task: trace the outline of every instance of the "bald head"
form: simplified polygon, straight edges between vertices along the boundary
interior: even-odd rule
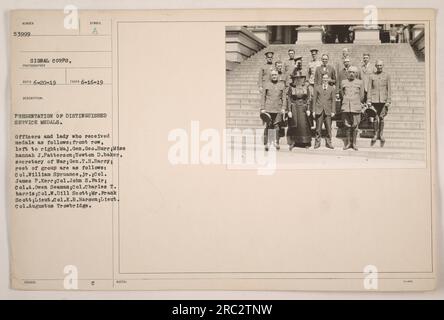
[[[278,71],[274,69],[273,69],[270,74],[271,80],[275,82],[278,80]]]
[[[357,67],[353,66],[351,66],[348,70],[348,76],[349,80],[353,80],[355,79],[358,72],[358,71]]]

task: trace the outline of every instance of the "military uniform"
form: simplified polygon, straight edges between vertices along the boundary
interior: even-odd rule
[[[280,71],[276,70],[278,73],[278,81],[283,83],[286,88],[290,83],[290,78],[288,74],[282,70]]]
[[[288,59],[284,64],[284,72],[287,74],[291,74],[295,66],[295,59]]]
[[[262,95],[261,104],[260,109],[264,111],[270,115],[270,121],[266,122],[266,126],[264,132],[264,144],[268,147],[270,138],[278,147],[279,143],[279,134],[280,124],[282,121],[283,113],[282,115],[282,110],[286,109],[286,97],[285,84],[281,81],[269,81],[264,84]],[[270,133],[273,135],[269,138]]]
[[[349,75],[348,69],[350,68],[346,68],[343,66],[342,68],[338,69],[337,74],[338,84],[337,89],[337,93],[339,93],[342,100],[342,85],[343,81],[348,79],[348,73]]]
[[[371,144],[373,145],[379,137],[381,143],[381,147],[385,146],[384,145],[385,141],[383,134],[384,128],[384,119],[388,112],[388,108],[391,103],[391,80],[390,75],[383,71],[383,72],[371,74],[369,78],[367,100],[368,103],[373,105],[376,110],[377,114],[377,118],[374,124],[375,128],[375,133],[372,139]]]
[[[349,59],[349,57],[342,57],[342,58],[341,62],[337,62],[335,65],[336,74],[338,75],[338,73],[343,67],[344,69],[344,61],[345,59]],[[340,85],[340,83],[338,80],[338,85]]]
[[[358,79],[351,80],[347,79],[342,81],[341,85],[342,95],[342,106],[341,104],[342,119],[344,123],[346,132],[346,143],[343,149],[347,149],[351,147],[357,151],[357,141],[358,127],[361,117],[362,106],[361,105],[364,99],[364,85],[362,80]]]
[[[339,62],[337,62],[335,66],[337,71],[339,71],[342,67],[343,69],[344,63],[344,61],[347,59],[351,62],[350,54],[348,52],[345,56],[344,53],[341,57],[341,61]]]
[[[349,66],[347,69],[344,65],[342,68],[338,70],[337,75],[337,80],[338,86],[337,90],[339,94],[342,95],[342,88],[341,87],[343,81],[348,79],[349,75],[349,69],[353,66]],[[356,75],[356,79],[361,79],[361,75],[359,71]],[[342,97],[341,95],[341,99],[342,99]]]
[[[270,81],[270,75],[272,70],[274,70],[274,64],[272,63],[265,63],[265,64],[261,66],[259,73],[258,82],[258,87],[263,89],[266,82]]]

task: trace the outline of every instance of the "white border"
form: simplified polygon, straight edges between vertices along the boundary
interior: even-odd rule
[[[3,31],[0,35],[1,48],[0,67],[1,76],[0,83],[4,98],[1,99],[0,114],[0,175],[1,179],[0,192],[0,299],[117,299],[121,298],[126,299],[444,299],[444,255],[438,255],[438,286],[435,291],[422,293],[393,293],[371,292],[351,293],[329,292],[261,292],[247,291],[243,292],[235,291],[173,291],[109,292],[55,292],[17,291],[9,289],[9,264],[7,234],[6,176],[7,125],[9,117],[9,90],[8,31],[9,27],[8,10],[15,9],[61,9],[68,4],[73,4],[82,9],[193,9],[204,8],[209,9],[222,8],[359,8],[368,5],[374,5],[381,8],[437,8],[436,43],[437,53],[441,52],[440,45],[444,35],[438,31],[444,30],[444,3],[440,0],[417,0],[405,1],[397,0],[349,1],[351,0],[333,1],[329,0],[305,1],[277,0],[272,2],[268,0],[208,0],[204,2],[196,0],[146,0],[142,3],[136,0],[119,1],[115,0],[86,0],[58,1],[42,0],[38,1],[26,0],[2,0],[0,4],[2,14],[0,18]],[[437,90],[437,110],[436,115],[438,163],[444,147],[444,112],[441,112],[439,106],[444,97],[444,90]],[[442,252],[444,224],[439,211],[437,218],[438,244]],[[444,65],[440,64],[439,55],[437,57],[436,88],[441,88]],[[444,189],[441,185],[444,174],[438,165],[438,200],[439,208]]]

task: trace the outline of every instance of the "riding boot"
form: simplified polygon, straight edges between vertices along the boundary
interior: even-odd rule
[[[379,126],[380,145],[382,147],[384,147],[385,143],[385,139],[383,134],[384,130],[384,120],[381,120]]]
[[[379,122],[376,118],[375,121],[373,123],[374,131],[374,135],[372,139],[371,140],[371,146],[373,146],[376,142],[378,138],[379,130]]]
[[[353,130],[352,139],[352,146],[353,150],[358,151],[357,142],[358,128],[356,127],[351,130]]]
[[[278,128],[276,129],[275,130],[275,144],[276,150],[280,150],[279,140],[280,140],[279,132],[279,128]]]
[[[343,150],[346,150],[352,147],[351,138],[351,128],[347,127],[343,130],[345,130],[345,136],[346,136],[344,141],[345,143],[345,147],[344,145]]]
[[[263,141],[265,149],[265,151],[269,151],[269,145],[268,128],[267,126],[264,130]]]

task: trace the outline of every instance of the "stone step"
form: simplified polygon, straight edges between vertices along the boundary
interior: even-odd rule
[[[337,55],[340,56],[342,55],[342,48],[347,47],[350,51],[351,55],[361,57],[363,53],[376,54],[389,57],[393,53],[397,53],[396,58],[412,58],[410,52],[413,52],[411,47],[406,48],[404,47],[401,49],[409,49],[407,50],[399,50],[402,48],[400,47],[382,48],[381,45],[375,46],[369,46],[353,44],[348,44],[348,46],[338,47],[337,44],[329,44],[325,46],[321,45],[315,45],[320,50],[320,54],[327,53],[331,56]],[[259,55],[263,55],[262,52],[268,51],[272,51],[276,54],[283,53],[287,56],[288,49],[293,49],[298,54],[302,54],[310,55],[310,45],[298,44],[295,45],[289,44],[279,47],[280,45],[271,44],[259,52]],[[377,57],[373,57],[374,59]]]
[[[422,85],[405,87],[397,86],[392,85],[391,89],[393,94],[395,94],[394,98],[402,96],[408,97],[409,96],[413,96],[417,97],[411,99],[421,100],[421,95],[424,99],[425,91],[425,87]],[[238,82],[234,83],[227,83],[225,88],[227,94],[244,94],[239,92],[239,90],[245,91],[245,90],[255,94],[259,95],[257,82]]]
[[[231,90],[226,90],[226,99],[236,99],[243,100],[250,99],[257,100],[261,98],[261,94],[259,93],[258,89],[243,89],[242,88],[243,92]],[[425,97],[422,92],[416,90],[415,94],[411,94],[407,92],[402,95],[398,94],[396,95],[392,95],[392,102],[415,102],[415,103],[420,102],[425,103]]]
[[[387,61],[384,68],[385,71],[393,73],[394,77],[398,73],[402,75],[410,75],[417,74],[425,75],[425,68],[424,64],[419,63],[416,61],[412,61],[404,63],[396,61],[391,62]],[[248,63],[235,69],[226,73],[231,74],[237,74],[241,70],[245,70],[254,71],[253,66],[258,68],[265,63],[265,59],[261,58],[260,60],[254,61],[248,61]],[[335,61],[331,61],[327,64],[334,66],[337,72],[337,69],[340,64],[342,69],[342,60]],[[302,68],[307,71],[309,62],[307,61],[302,64]],[[353,63],[353,59],[351,64],[359,68],[362,65],[359,63]]]
[[[425,88],[424,80],[425,79],[418,76],[409,80],[410,79],[402,78],[398,79],[400,80],[392,81],[392,87],[394,86],[405,87],[403,86],[421,85]],[[253,75],[255,76],[248,77],[244,77],[228,78],[226,82],[228,83],[226,84],[243,84],[248,83],[253,84],[257,84],[258,80],[258,75]]]
[[[400,106],[392,104],[392,105],[389,112],[391,113],[410,114],[423,114],[425,113],[425,109],[423,106],[419,107]]]
[[[424,62],[419,62],[416,58],[408,57],[401,57],[393,58],[389,55],[396,55],[396,53],[392,53],[390,54],[378,54],[376,58],[383,60],[386,68],[398,68],[402,67],[417,68],[418,65],[424,65]],[[247,65],[264,63],[265,59],[264,55],[260,54],[259,55],[255,55],[250,58]],[[342,54],[335,54],[331,55],[328,63],[335,65],[342,62]],[[351,53],[351,64],[360,65],[362,60],[362,55],[358,55]],[[302,65],[308,65],[309,61],[311,61],[311,56],[306,56],[303,54],[295,54],[303,57]],[[286,62],[288,59],[288,55],[285,51],[285,55],[280,57],[282,62]],[[371,66],[375,64],[376,57],[370,61]],[[279,53],[275,53],[276,57],[279,57]],[[278,61],[278,58],[275,58],[274,61]],[[319,59],[322,57],[319,55]]]
[[[412,130],[425,129],[424,121],[399,121],[389,120],[391,121],[386,121],[385,128],[390,129]],[[234,119],[230,118],[226,120],[227,127],[232,128],[257,128],[262,126],[262,122],[260,118],[248,118],[242,119],[236,118]]]
[[[414,141],[424,143],[425,139],[425,135],[424,131],[420,130],[400,130],[388,129],[384,130],[384,134],[387,140],[391,139],[395,141]],[[243,134],[246,135],[254,134],[255,130],[259,130],[258,131],[261,135],[264,129],[265,128],[262,127],[258,128],[240,129]],[[364,140],[373,137],[373,131],[369,130],[364,130],[360,129],[361,135]],[[337,128],[334,128],[332,131],[334,136],[336,136]]]
[[[227,94],[226,103],[227,106],[238,106],[243,109],[245,108],[258,109],[261,100],[259,96],[253,97],[243,98],[228,96]],[[390,110],[395,107],[412,108],[424,108],[425,105],[425,101],[399,101],[393,98]]]
[[[357,145],[359,150],[355,151],[351,149],[343,150],[344,143],[341,139],[333,138],[332,143],[335,149],[327,149],[325,146],[325,140],[321,138],[321,147],[318,149],[314,149],[314,138],[312,138],[310,149],[300,148],[294,148],[291,152],[297,153],[298,151],[307,152],[311,152],[314,154],[325,154],[341,156],[356,156],[376,158],[388,158],[424,160],[425,156],[425,151],[424,147],[417,148],[397,147],[396,144],[386,138],[386,142],[384,147],[380,147],[380,143],[379,139],[372,147],[370,144],[370,139],[366,139],[358,138]],[[261,135],[258,140],[251,138],[247,140],[238,138],[230,140],[227,137],[227,141],[232,141],[228,146],[232,151],[237,150],[237,151],[241,150],[246,151],[263,150],[263,141]],[[280,140],[281,150],[278,152],[289,152],[286,137],[282,137]],[[421,141],[419,145],[424,145]]]
[[[391,86],[394,87],[402,89],[406,86],[418,86],[424,89],[425,89],[425,83],[424,78],[420,78],[416,77],[417,78],[408,79],[404,78],[396,79],[392,79]],[[242,77],[228,78],[226,82],[228,84],[245,84],[245,83],[257,85],[258,81],[258,76],[256,75],[252,77]]]
[[[402,80],[396,81],[392,81],[392,89],[394,88],[407,90],[414,89],[418,87],[422,88],[423,91],[425,89],[425,85],[424,80],[410,81],[403,79]],[[230,79],[226,84],[229,88],[230,86],[243,85],[248,84],[257,86],[258,81],[258,77],[254,77],[242,79]]]
[[[409,71],[420,70],[424,71],[425,62],[417,62],[416,58],[404,60],[391,60],[386,57],[380,56],[380,57],[384,62],[385,66],[384,68],[388,70],[400,70],[408,72]],[[260,65],[264,64],[266,60],[264,56],[253,56],[253,57],[245,61],[235,69],[232,71],[234,72],[247,66],[256,65]],[[342,58],[338,57],[333,57],[335,58],[329,60],[328,64],[330,64],[336,67],[340,64],[342,65]],[[361,66],[361,57],[352,57],[351,62],[352,65]],[[308,65],[311,58],[306,57],[302,64],[303,67]],[[285,63],[287,60],[287,55],[283,58],[280,60]],[[373,66],[374,61],[370,63]],[[278,61],[277,57],[274,62]]]
[[[412,84],[407,81],[399,80],[401,81],[396,82],[392,82],[391,86],[392,92],[393,95],[399,94],[416,95],[420,95],[420,94],[424,95],[426,91],[425,82],[426,81],[421,81],[416,84]],[[257,80],[256,82],[256,87],[257,85]]]
[[[389,110],[389,114],[410,115],[425,115],[425,108],[422,106],[418,107],[418,106],[404,106],[396,104],[392,104]],[[251,102],[247,102],[241,103],[235,102],[231,103],[227,103],[226,109],[230,111],[236,111],[255,112],[259,112],[259,103],[255,101]],[[233,117],[235,113],[232,113]],[[242,114],[238,114],[239,116]]]
[[[385,128],[392,129],[420,129],[424,130],[425,129],[425,125],[423,121],[418,122],[410,121],[397,121],[389,120],[391,121],[386,121]]]
[[[405,114],[390,112],[390,110],[387,116],[386,115],[385,121],[415,121],[422,122],[425,120],[425,116],[422,114]]]
[[[386,56],[377,55],[379,56],[377,57],[384,61],[386,68],[393,69],[399,68],[397,69],[405,68],[411,70],[417,68],[418,61],[415,59],[407,58],[391,59]],[[252,60],[248,60],[248,65],[257,65],[261,64],[265,62],[265,56],[255,56]],[[342,63],[342,59],[339,55],[337,56],[331,56],[328,63],[336,66]],[[352,56],[351,61],[351,65],[361,66],[361,57]],[[310,60],[311,62],[311,57],[303,57],[303,61],[302,65],[307,66]],[[286,53],[284,57],[281,56],[281,61],[286,62],[288,58]],[[374,64],[374,60],[370,62],[373,67]],[[279,59],[275,57],[274,61],[278,61]]]
[[[290,152],[296,155],[299,153],[308,154],[313,154],[313,156],[320,155],[325,155],[341,157],[347,156],[371,158],[384,159],[414,160],[421,161],[425,159],[425,151],[420,149],[415,150],[405,149],[393,149],[387,148],[387,143],[382,149],[379,145],[379,141],[372,147],[362,145],[360,147],[358,143],[359,150],[355,151],[351,149],[345,150],[339,147],[334,149],[326,149],[323,142],[319,149],[314,149],[313,146],[308,149],[302,148],[295,148],[291,151],[288,150],[288,146],[285,144],[285,140],[281,140],[281,149],[279,153],[283,152],[286,153]],[[235,145],[232,149],[240,150],[240,146]],[[257,147],[249,146],[249,150],[256,150]],[[233,154],[236,151],[232,151]]]
[[[411,56],[397,56],[397,52],[388,52],[386,53],[374,53],[373,58],[370,63],[374,63],[375,59],[382,59],[386,64],[389,62],[394,63],[398,63],[407,65],[413,62],[417,62],[416,58],[412,58]],[[330,57],[329,61],[331,62],[342,61],[342,53],[338,52],[327,52]],[[361,62],[362,58],[362,54],[351,53],[351,62],[356,64]],[[296,52],[296,56],[303,56],[303,63],[307,63],[311,58],[310,53]],[[279,57],[284,61],[288,59],[287,51],[282,52],[280,51],[274,51],[276,57]],[[254,62],[260,61],[264,61],[264,55],[262,54],[252,56],[251,61]],[[322,53],[318,56],[320,57]]]
[[[425,73],[419,69],[417,70],[411,70],[407,71],[399,70],[385,69],[386,73],[387,72],[391,74],[393,80],[404,79],[404,78],[409,79],[415,80],[419,77],[424,79]],[[244,70],[240,69],[236,69],[232,71],[229,71],[226,75],[228,79],[233,78],[249,78],[258,77],[260,66],[261,68],[262,64],[255,66],[250,66]],[[306,68],[302,68],[303,71],[308,69]]]
[[[391,111],[384,120],[389,121],[416,121],[420,122],[424,121],[424,114],[402,113],[396,113]],[[236,119],[240,120],[245,119],[251,119],[257,117],[259,113],[258,109],[253,110],[236,109],[238,110],[227,110],[226,117],[229,119]]]
[[[251,105],[251,108],[243,108],[242,106],[234,104],[230,104],[232,105],[227,105],[227,116],[233,117],[240,116],[257,116],[259,111],[258,105]],[[424,107],[401,107],[392,105],[390,108],[390,114],[399,114],[406,115],[411,114],[424,115]]]
[[[386,142],[384,146],[384,150],[391,149],[400,149],[405,150],[403,149],[418,150],[424,150],[425,146],[424,141],[414,140],[395,140],[386,138]],[[363,147],[371,148],[371,138],[357,138],[357,145]],[[344,145],[343,139],[334,137],[332,139],[332,145],[336,148],[341,149]],[[236,144],[233,139],[233,144],[238,147],[242,145],[246,145],[246,141],[250,141],[250,142],[254,141],[252,138],[251,140],[243,140],[242,144]],[[286,143],[286,139],[287,138],[283,137],[280,139],[280,143]],[[379,146],[380,142],[379,139],[373,147]],[[260,138],[257,144],[262,144],[262,138]],[[324,145],[324,139],[321,139],[321,144]],[[312,144],[314,144],[314,137],[312,140]],[[249,145],[250,149],[253,145]]]
[[[413,96],[414,98],[412,99],[421,99],[425,100],[425,89],[424,92],[417,91],[413,92],[408,92],[404,93],[401,91],[399,91],[392,93],[392,99],[397,98],[395,99],[402,100],[407,100],[407,98]],[[231,86],[230,88],[226,90],[227,94],[255,94],[259,95],[260,94],[258,89],[257,86],[256,86],[249,88],[244,88],[246,87],[241,88],[236,86]]]
[[[342,48],[347,47],[350,51],[351,55],[361,57],[363,53],[376,54],[383,56],[388,56],[393,53],[397,53],[397,58],[412,58],[410,52],[413,51],[411,47],[406,48],[404,47],[401,49],[409,49],[407,50],[399,50],[402,48],[400,47],[382,48],[381,45],[375,46],[369,46],[353,44],[348,44],[348,46],[338,47],[337,44],[329,44],[325,46],[321,45],[315,45],[320,50],[320,54],[327,53],[331,56],[335,55],[342,56]],[[298,54],[305,54],[310,55],[310,45],[298,44],[295,45],[289,44],[279,47],[279,45],[272,44],[267,47],[260,51],[259,50],[259,55],[263,55],[262,52],[268,51],[272,51],[276,54],[283,53],[287,56],[288,49],[293,49]],[[373,57],[374,59],[377,57]]]
[[[416,140],[424,141],[425,137],[425,133],[424,130],[411,130],[389,129],[384,129],[385,138],[392,139]],[[261,126],[262,127],[258,127],[252,128],[254,127],[243,129],[235,128],[231,128],[233,135],[237,135],[241,134],[245,136],[251,135],[255,135],[256,129],[261,135],[265,127]],[[365,135],[366,132],[371,132],[371,130],[367,130],[359,129],[363,136],[371,138],[373,134]],[[332,131],[335,135],[338,129],[334,124]],[[235,134],[233,133],[238,132]]]
[[[241,104],[246,105],[251,104],[256,106],[260,103],[261,99],[260,94],[256,93],[257,94],[251,93],[247,94],[231,93],[226,93],[226,105]],[[395,107],[408,107],[412,108],[415,107],[424,108],[425,104],[425,98],[420,96],[409,96],[401,97],[392,97],[391,111]]]
[[[417,59],[410,56],[400,56],[395,58],[391,56],[397,56],[397,53],[393,52],[391,53],[379,53],[373,54],[373,58],[370,63],[373,64],[377,58],[383,60],[386,65],[389,65],[389,63],[396,63],[401,64],[407,66],[413,63],[417,63]],[[330,56],[329,63],[342,62],[342,53],[327,52]],[[351,53],[351,64],[360,64],[362,60],[362,54]],[[263,53],[251,57],[251,62],[261,62],[265,60]],[[288,58],[287,52],[282,53],[275,51],[275,60],[277,60],[279,56],[285,62]],[[310,54],[300,53],[296,52],[296,56],[303,56],[303,64],[306,64],[311,58]],[[320,60],[321,55],[320,53],[319,58]]]
[[[227,105],[227,109],[245,109],[258,110],[260,103],[260,99],[227,99],[226,103]],[[393,101],[390,110],[393,110],[397,108],[402,108],[409,113],[420,113],[421,108],[423,110],[422,113],[424,113],[424,103],[412,101],[408,102],[401,102]]]
[[[396,62],[406,64],[410,62],[418,62],[412,51],[412,55],[407,54],[407,55],[398,54],[397,52],[378,52],[373,54],[370,63],[372,64],[376,62],[376,59],[381,59],[385,62]],[[326,51],[330,57],[329,61],[342,61],[342,52]],[[286,49],[283,54],[279,51],[274,50],[265,48],[264,51],[274,51],[276,59],[280,57],[284,61],[288,59],[288,54]],[[303,63],[307,63],[311,60],[311,55],[309,52],[305,53],[297,50],[295,56],[303,56]],[[361,63],[362,59],[362,53],[352,52],[351,55],[351,59],[352,63]],[[265,61],[264,53],[260,52],[250,57],[249,61]],[[320,53],[318,57],[320,60],[323,53]],[[418,63],[424,63],[423,61]]]
[[[384,132],[386,139],[406,139],[419,140],[424,141],[425,137],[425,132],[422,130],[409,130],[389,129],[385,129]]]
[[[386,72],[390,73],[392,81],[396,81],[402,79],[412,80],[416,80],[418,79],[423,81],[425,74],[420,71],[414,71],[404,72],[397,70],[389,70],[385,69]],[[258,79],[259,70],[262,65],[258,65],[256,66],[252,66],[243,72],[238,69],[236,71],[232,71],[226,74],[226,79],[233,79],[242,78],[240,79],[249,78],[247,79],[254,78]],[[307,69],[303,69],[303,71]]]

